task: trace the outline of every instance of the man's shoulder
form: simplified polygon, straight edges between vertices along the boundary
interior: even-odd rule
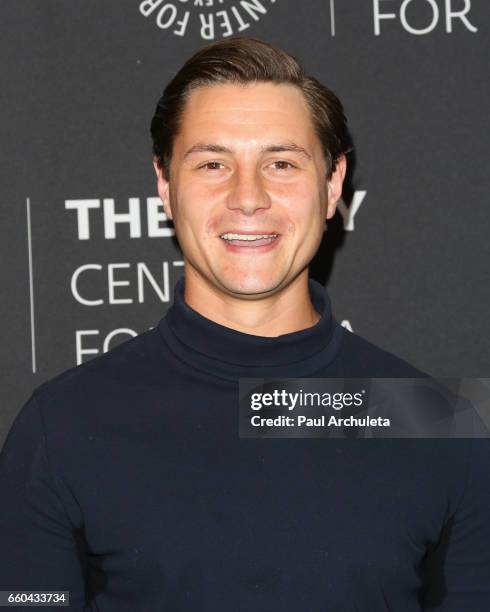
[[[42,403],[50,403],[57,400],[73,404],[80,399],[87,403],[108,394],[118,394],[125,393],[129,389],[148,385],[160,378],[165,365],[164,358],[165,354],[162,348],[158,328],[152,328],[120,344],[109,351],[81,364],[68,369],[49,379],[34,389],[33,396]]]
[[[402,358],[374,344],[365,338],[353,332],[345,330],[343,340],[337,358],[338,367],[342,367],[350,372],[350,376],[356,377],[401,378],[411,378],[428,377],[429,375]]]
[[[25,448],[28,444],[33,452],[44,436],[57,451],[71,453],[77,444],[105,426],[109,428],[122,423],[131,428],[132,419],[139,414],[137,407],[150,406],[154,402],[160,402],[169,379],[168,370],[170,362],[162,342],[158,328],[151,328],[105,353],[77,366],[68,369],[38,385],[15,417],[8,438],[14,447]]]

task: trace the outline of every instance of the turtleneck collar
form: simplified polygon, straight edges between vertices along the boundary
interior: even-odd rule
[[[330,300],[324,287],[313,279],[309,279],[309,289],[312,302],[316,310],[322,317],[313,327],[275,337],[265,337],[244,333],[219,324],[203,316],[189,306],[184,299],[185,277],[180,277],[175,286],[173,303],[166,315],[159,323],[159,330],[172,352],[179,358],[190,366],[229,380],[234,380],[238,377],[266,376],[271,377],[298,377],[311,375],[332,361],[338,350],[344,330],[332,316]]]

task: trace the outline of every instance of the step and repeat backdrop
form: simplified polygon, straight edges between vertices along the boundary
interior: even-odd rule
[[[1,218],[2,308],[0,446],[17,412],[36,386],[63,371],[87,361],[157,324],[172,302],[174,284],[183,273],[183,258],[157,195],[151,159],[150,120],[162,89],[189,55],[204,44],[230,36],[249,35],[277,44],[303,61],[307,69],[335,91],[344,103],[354,144],[342,201],[311,267],[311,275],[327,287],[338,319],[348,328],[435,376],[482,377],[489,376],[489,187],[487,161],[488,131],[488,34],[490,3],[480,0],[5,0],[0,4],[2,83],[1,141],[2,145]]]

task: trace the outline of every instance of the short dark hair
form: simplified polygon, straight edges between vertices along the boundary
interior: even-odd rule
[[[190,93],[198,87],[226,83],[246,84],[264,82],[293,84],[301,90],[309,107],[314,127],[322,145],[327,165],[327,175],[330,176],[336,165],[338,158],[351,150],[346,120],[341,102],[333,92],[313,77],[306,75],[303,67],[297,59],[277,47],[257,39],[246,37],[236,37],[219,41],[206,46],[190,57],[168,84],[158,102],[151,124],[151,134],[153,142],[153,151],[158,166],[162,169],[164,177],[168,180],[170,175],[170,164],[174,139],[178,132],[185,104]]]

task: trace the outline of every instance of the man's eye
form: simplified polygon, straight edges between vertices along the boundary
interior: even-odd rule
[[[218,170],[225,166],[219,162],[207,162],[198,167],[200,168],[198,169],[213,170]]]
[[[274,166],[274,169],[281,170],[287,170],[296,167],[290,162],[282,160],[281,160],[279,161],[273,162],[272,166]]]

